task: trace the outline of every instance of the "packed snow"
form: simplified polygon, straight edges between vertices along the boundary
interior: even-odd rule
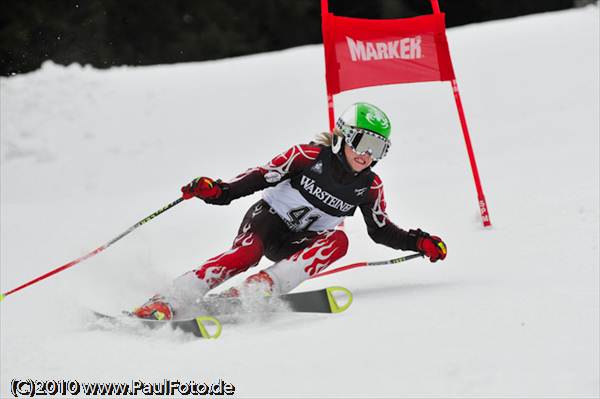
[[[115,314],[140,304],[170,280],[229,247],[245,210],[260,197],[258,193],[225,207],[208,206],[198,200],[185,201],[140,228],[100,254],[68,270],[5,298],[1,305],[1,397],[11,397],[11,381],[31,379],[94,382],[226,381],[234,385],[237,397],[599,397],[599,299],[599,14],[596,6],[449,29],[448,38],[493,227],[482,228],[475,190],[449,82],[398,85],[357,90],[335,96],[336,114],[355,101],[370,101],[388,112],[393,124],[392,151],[375,169],[384,181],[390,217],[402,228],[420,228],[443,237],[450,249],[446,261],[433,264],[421,258],[397,265],[357,269],[305,282],[296,292],[338,284],[354,292],[354,304],[338,315],[288,314],[226,325],[218,340],[199,340],[174,330],[137,331],[103,328],[90,316],[90,309]],[[130,226],[179,197],[180,187],[199,174],[228,179],[248,168],[263,164],[293,144],[306,142],[328,127],[322,46],[316,45],[270,53],[210,62],[98,70],[88,66],[45,64],[36,72],[0,79],[1,95],[1,256],[1,287],[2,293],[83,255],[120,234]],[[359,213],[344,225],[350,240],[349,253],[332,268],[363,260],[385,260],[403,254],[370,241]],[[246,273],[222,287],[239,283]],[[270,264],[265,258],[254,271]]]

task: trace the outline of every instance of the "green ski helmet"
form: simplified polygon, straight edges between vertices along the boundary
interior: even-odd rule
[[[391,145],[390,139],[391,133],[391,124],[386,114],[380,108],[368,103],[360,102],[352,105],[339,117],[336,123],[336,127],[342,132],[344,138],[344,142],[350,146],[354,151],[361,154],[370,153],[374,161],[379,161],[386,155]],[[334,134],[334,139],[332,143],[333,152],[337,154],[341,148],[341,140],[336,139]]]

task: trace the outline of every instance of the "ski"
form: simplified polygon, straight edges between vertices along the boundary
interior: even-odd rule
[[[313,313],[340,313],[348,309],[352,303],[353,298],[351,293],[347,288],[336,286],[332,286],[323,289],[280,295],[257,297],[224,298],[217,296],[210,297],[200,303],[207,313],[218,316],[223,315],[249,312],[253,313],[258,312],[290,312]]]
[[[130,316],[113,316],[94,311],[93,314],[98,318],[125,325],[139,324],[154,329],[160,328],[167,325],[171,328],[180,330],[200,338],[209,339],[215,339],[219,337],[222,331],[222,324],[215,316],[226,316],[249,313],[291,312],[308,313],[341,313],[348,309],[352,303],[353,299],[352,293],[344,287],[334,286],[316,290],[279,295],[260,297],[245,297],[227,298],[216,296],[209,297],[198,305],[199,309],[194,310],[196,314],[209,314],[213,316],[202,316],[170,320],[156,320],[142,319]]]
[[[210,316],[200,316],[188,319],[162,320],[156,320],[142,319],[130,316],[113,316],[93,311],[93,313],[97,318],[107,320],[118,323],[135,323],[143,325],[153,329],[161,328],[167,325],[173,329],[177,329],[195,336],[199,338],[210,339],[215,339],[219,337],[222,331],[222,326],[217,318]],[[208,330],[213,330],[212,333]]]

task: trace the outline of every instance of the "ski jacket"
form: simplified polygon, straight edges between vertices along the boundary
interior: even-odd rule
[[[350,172],[328,146],[317,145],[312,143],[297,145],[278,155],[265,165],[249,169],[226,183],[221,183],[223,192],[220,198],[205,201],[212,204],[225,205],[238,198],[263,190],[263,198],[292,231],[315,231],[332,230],[343,221],[344,217],[353,215],[356,208],[360,208],[370,237],[376,242],[395,249],[416,250],[416,237],[392,223],[387,216],[382,180],[369,168],[357,173]]]

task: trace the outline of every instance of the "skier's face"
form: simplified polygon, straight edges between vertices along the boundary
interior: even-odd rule
[[[354,151],[351,147],[346,144],[344,146],[345,157],[348,163],[352,169],[356,172],[360,172],[368,167],[372,164],[373,160],[372,156],[368,153],[364,154],[359,154]]]

